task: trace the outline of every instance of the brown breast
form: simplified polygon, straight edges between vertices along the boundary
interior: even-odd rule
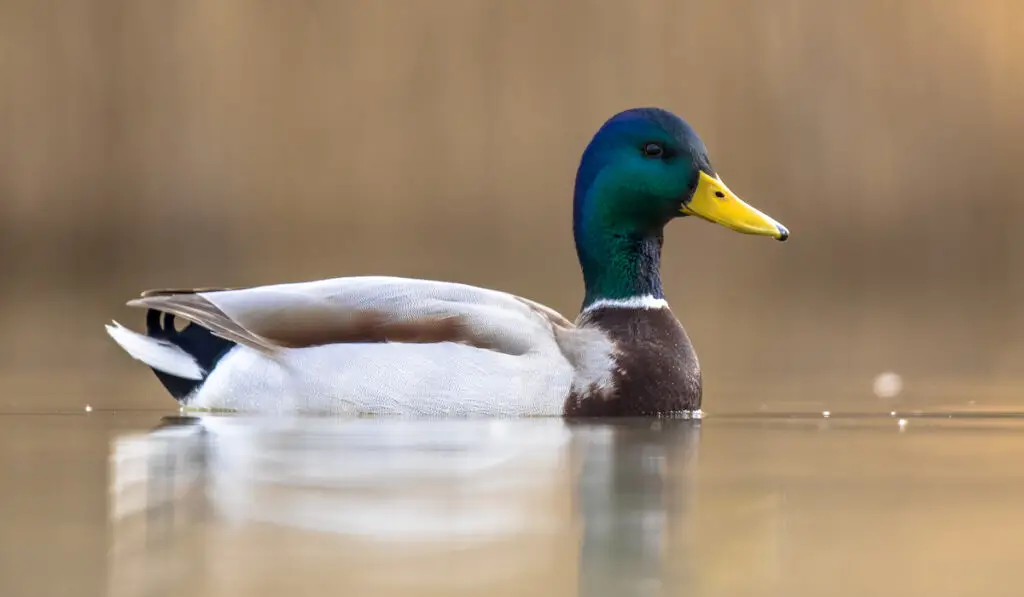
[[[580,317],[579,326],[600,328],[614,341],[618,349],[614,374],[614,390],[603,396],[573,394],[568,397],[565,406],[565,417],[648,416],[700,409],[702,393],[701,373],[696,354],[685,331],[670,309],[632,309],[611,307],[594,309]]]

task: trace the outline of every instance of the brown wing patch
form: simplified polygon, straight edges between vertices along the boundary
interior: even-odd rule
[[[127,305],[168,312],[204,327],[219,336],[264,352],[271,352],[280,348],[299,348],[338,343],[377,343],[388,342],[421,343],[453,342],[490,350],[509,352],[500,342],[475,332],[467,319],[459,315],[412,319],[394,320],[376,311],[359,311],[327,314],[315,311],[269,312],[244,323],[234,320],[201,295],[192,293],[182,294],[169,294],[173,291],[161,291],[130,301]]]
[[[268,328],[260,326],[261,333],[281,346],[294,348],[337,343],[381,343],[385,342],[424,343],[454,342],[490,350],[501,350],[499,343],[474,333],[464,316],[455,315],[433,318],[404,319],[400,321],[390,320],[380,312],[358,312],[324,321],[316,325],[296,325],[295,320]]]

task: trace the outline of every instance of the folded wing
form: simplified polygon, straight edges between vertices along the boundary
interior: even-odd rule
[[[513,355],[521,355],[549,343],[558,330],[573,329],[574,324],[550,308],[512,294],[456,283],[395,277],[365,276],[237,289],[159,290],[147,292],[127,304],[170,313],[210,329],[214,334],[264,352],[272,352],[281,348],[298,348],[340,343],[404,342],[409,343],[454,342]]]

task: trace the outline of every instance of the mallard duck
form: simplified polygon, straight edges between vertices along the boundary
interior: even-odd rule
[[[664,227],[675,218],[695,216],[742,233],[788,239],[787,228],[737,197],[715,173],[703,142],[688,123],[663,108],[637,108],[618,113],[604,123],[585,148],[576,174],[573,210],[573,233],[585,288],[581,309],[574,322],[536,301],[509,293],[459,283],[383,276],[361,276],[235,289],[152,290],[127,303],[147,310],[145,335],[113,322],[106,331],[128,354],[149,366],[172,396],[188,408],[256,412],[320,412],[366,414],[553,416],[656,416],[699,411],[702,399],[702,375],[694,347],[664,298],[659,270]],[[176,331],[175,316],[190,322]]]

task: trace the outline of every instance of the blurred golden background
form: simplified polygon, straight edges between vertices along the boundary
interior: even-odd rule
[[[835,402],[850,409],[885,408],[870,392],[873,376],[891,369],[905,378],[904,404],[1013,403],[1024,380],[1024,239],[1021,170],[1024,144],[1024,4],[1010,0],[980,0],[974,3],[787,0],[666,1],[419,0],[373,1],[176,0],[172,2],[0,0],[0,330],[0,412],[175,406],[147,369],[121,352],[102,330],[111,317],[137,328],[143,316],[122,303],[149,287],[258,284],[373,272],[453,280],[517,292],[574,316],[583,293],[570,230],[571,190],[580,152],[602,121],[622,108],[658,104],[686,118],[705,139],[716,167],[735,192],[789,226],[793,238],[784,245],[688,220],[669,227],[663,275],[669,300],[695,342],[705,371],[707,411]]]

